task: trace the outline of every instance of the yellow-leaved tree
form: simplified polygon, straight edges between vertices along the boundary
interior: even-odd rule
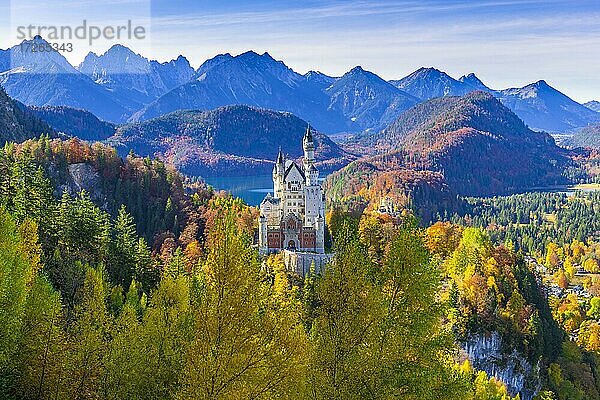
[[[398,229],[381,264],[372,263],[368,250],[350,224],[345,224],[338,232],[335,243],[336,253],[334,260],[317,283],[317,305],[311,336],[314,345],[310,368],[311,399],[386,399],[391,398],[414,399],[463,399],[468,393],[470,384],[453,366],[452,356],[453,348],[452,336],[440,325],[444,308],[437,296],[440,283],[440,273],[431,262],[421,233],[413,221],[408,221]]]
[[[235,204],[222,203],[207,239],[208,254],[201,273],[194,279],[192,301],[192,312],[194,316],[193,339],[187,351],[182,386],[177,398],[186,399],[245,399],[302,398],[305,364],[304,357],[307,341],[300,319],[300,310],[292,303],[276,301],[272,286],[264,279],[256,251],[251,246],[251,239],[247,231],[238,228]]]

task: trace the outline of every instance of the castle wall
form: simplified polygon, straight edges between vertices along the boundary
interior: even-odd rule
[[[320,254],[308,252],[303,252],[283,250],[283,257],[285,266],[287,271],[295,273],[303,277],[309,272],[312,264],[314,264],[315,273],[321,273],[327,264],[333,260],[333,254]]]

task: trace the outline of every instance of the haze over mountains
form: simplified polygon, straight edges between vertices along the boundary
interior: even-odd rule
[[[71,66],[59,52],[32,52],[15,45],[11,49],[0,52],[0,65],[4,66],[0,74],[0,84],[9,96],[29,106],[59,105],[85,109],[106,120],[115,121],[122,120],[130,111],[127,106],[126,99],[120,98]],[[31,41],[24,42],[24,45],[41,44],[42,38],[37,38]]]
[[[290,112],[311,123],[319,130],[326,133],[376,131],[381,130],[408,108],[418,103],[435,97],[463,95],[474,90],[486,90],[499,99],[522,119],[531,129],[562,132],[600,122],[600,113],[594,110],[595,103],[581,105],[542,81],[519,88],[500,90],[490,89],[472,73],[456,79],[435,68],[422,68],[404,78],[387,82],[375,74],[357,67],[337,79],[315,71],[301,75],[266,53],[260,54],[251,51],[235,56],[223,54],[206,61],[195,72],[183,55],[164,63],[148,59],[119,44],[100,55],[90,53],[76,69],[60,53],[54,52],[38,53],[24,52],[17,46],[0,52],[0,83],[11,97],[31,106],[67,106],[90,111],[101,119],[118,123],[147,120],[174,111],[188,109],[210,110],[221,106],[239,104]],[[43,39],[38,37],[33,42],[43,43]]]

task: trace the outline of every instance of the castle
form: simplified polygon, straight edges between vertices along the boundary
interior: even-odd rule
[[[303,138],[304,159],[301,166],[292,160],[286,160],[280,148],[273,171],[274,194],[269,193],[260,204],[259,229],[259,252],[263,254],[285,250],[297,252],[308,252],[320,254],[324,254],[325,206],[325,201],[322,189],[318,181],[319,173],[315,166],[313,135],[309,125]]]

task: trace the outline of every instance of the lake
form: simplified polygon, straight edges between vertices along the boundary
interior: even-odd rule
[[[217,190],[224,190],[229,192],[235,197],[241,197],[248,205],[257,206],[263,200],[267,193],[273,193],[273,184],[272,177],[269,173],[268,175],[250,176],[219,177],[205,178],[206,183],[210,185]]]
[[[205,178],[206,183],[218,190],[224,190],[230,192],[233,196],[242,198],[248,205],[258,206],[265,197],[267,193],[273,194],[273,183],[271,174],[266,175],[250,176],[219,177]],[[600,190],[600,184],[580,184],[582,185],[568,186],[540,187],[527,190],[526,192],[560,192],[572,195],[578,191],[589,192]],[[322,177],[318,180],[323,181],[326,177]]]
[[[224,190],[230,193],[235,197],[241,197],[248,205],[255,206],[259,206],[267,193],[274,194],[272,175],[247,176],[221,177],[204,178],[205,182],[216,190]],[[319,178],[319,182],[323,183],[327,176],[323,176]]]

